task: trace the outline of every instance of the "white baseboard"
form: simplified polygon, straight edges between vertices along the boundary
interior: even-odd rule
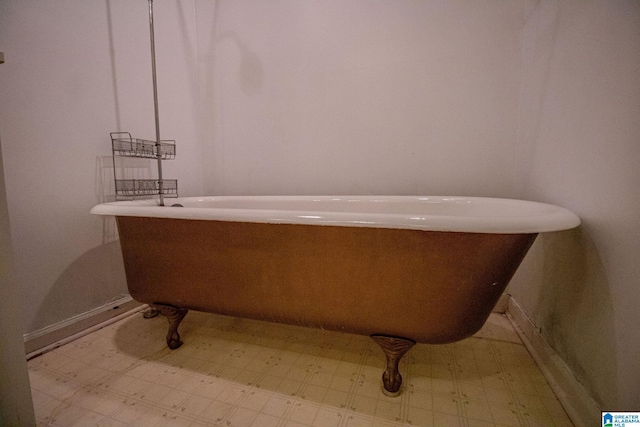
[[[44,328],[24,335],[25,347],[25,351],[29,359],[66,343],[101,327],[123,317],[133,310],[139,310],[142,306],[142,304],[134,300],[128,295],[97,308]]]
[[[508,303],[507,316],[526,347],[534,359],[570,418],[576,427],[599,425],[601,417],[601,410],[598,405],[578,381],[564,361],[555,352],[538,330],[535,325],[513,298],[509,298]]]

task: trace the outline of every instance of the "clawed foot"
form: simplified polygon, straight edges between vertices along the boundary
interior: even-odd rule
[[[372,335],[371,337],[381,348],[385,354],[386,358],[386,369],[382,376],[383,386],[383,393],[389,396],[394,397],[399,396],[402,383],[402,377],[398,370],[400,358],[416,343],[412,340],[403,338],[380,335]]]
[[[169,320],[169,328],[166,340],[168,347],[173,350],[179,348],[182,344],[178,331],[178,327],[180,323],[189,311],[186,309],[167,305],[157,304],[153,304],[153,307]]]
[[[400,388],[402,384],[402,377],[400,373],[391,371],[386,369],[382,376],[383,385],[382,383],[382,390],[385,395],[392,397],[397,397],[400,393]]]

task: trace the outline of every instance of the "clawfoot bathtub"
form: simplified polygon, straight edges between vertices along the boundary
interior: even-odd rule
[[[177,327],[189,310],[194,310],[369,335],[379,344],[387,358],[383,379],[384,392],[393,395],[399,393],[402,379],[397,367],[401,357],[415,343],[449,343],[469,337],[482,327],[538,233],[574,228],[581,222],[576,215],[565,209],[541,203],[501,199],[446,197],[289,197],[195,197],[174,199],[175,207],[159,207],[155,201],[114,202],[96,206],[91,213],[116,216],[129,291],[134,300],[151,304],[169,319],[168,346],[173,349],[182,344]]]

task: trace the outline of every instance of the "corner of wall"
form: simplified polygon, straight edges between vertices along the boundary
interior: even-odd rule
[[[594,425],[594,421],[600,418],[601,414],[599,406],[573,374],[571,370],[540,333],[535,324],[518,303],[511,297],[508,302],[507,316],[526,347],[534,359],[572,421],[578,427]]]

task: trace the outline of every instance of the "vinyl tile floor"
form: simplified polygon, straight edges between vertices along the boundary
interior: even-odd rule
[[[175,351],[166,347],[167,320],[161,316],[147,320],[137,313],[29,361],[28,366],[38,426],[173,426],[278,427],[505,426],[573,426],[571,422],[539,369],[505,316],[494,313],[476,336],[453,344],[441,345],[415,345],[401,360],[400,371],[404,378],[402,394],[394,399],[381,393],[381,375],[385,365],[383,352],[367,337],[196,312],[190,312],[179,327],[184,345]]]

